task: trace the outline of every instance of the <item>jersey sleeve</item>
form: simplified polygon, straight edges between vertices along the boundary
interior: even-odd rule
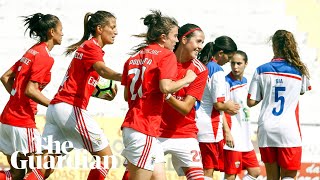
[[[18,60],[10,69],[15,73],[19,72],[18,71],[18,69],[20,62],[20,60]]]
[[[127,61],[124,65],[122,77],[121,81],[121,85],[126,86],[127,86],[127,82],[128,70],[128,62],[130,61]]]
[[[302,84],[300,93],[302,94],[306,92],[307,91],[311,90],[311,86],[309,78],[308,78],[304,75],[302,75]]]
[[[164,79],[169,79],[176,80],[177,74],[177,62],[175,54],[172,52],[171,52],[161,57],[163,58],[159,60],[158,66],[160,71],[159,80]]]
[[[229,83],[227,82],[225,82],[226,88],[226,96],[225,94],[226,101],[230,100],[231,98],[231,94],[230,90],[231,88]]]
[[[44,81],[48,73],[50,73],[50,71],[53,65],[54,59],[46,55],[38,54],[34,56],[36,57],[35,58],[32,64],[30,78],[31,81],[34,81],[40,83],[44,83]]]
[[[221,70],[219,71],[218,71],[213,74],[212,74],[211,78],[209,78],[208,86],[210,91],[210,93],[212,96],[213,103],[222,102],[226,101],[225,100],[226,91],[225,82],[225,76],[223,71]]]
[[[85,44],[83,48],[83,55],[82,60],[87,71],[88,70],[93,66],[94,62],[95,63],[99,61],[100,61],[104,62],[103,57],[104,54],[101,48],[98,46],[94,44]]]
[[[261,89],[262,90],[259,83],[259,75],[257,71],[258,70],[256,70],[251,81],[248,93],[248,99],[251,99],[257,101],[261,101],[262,99],[262,93]]]
[[[187,95],[190,95],[194,97],[198,100],[201,100],[202,96],[204,92],[204,89],[206,85],[206,81],[208,77],[208,71],[206,70],[204,71],[203,71],[199,74],[198,75],[196,79],[188,86],[187,91]]]

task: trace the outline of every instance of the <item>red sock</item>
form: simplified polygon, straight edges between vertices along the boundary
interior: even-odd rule
[[[190,168],[186,171],[185,175],[187,178],[187,180],[204,180],[204,173],[202,168]]]
[[[101,163],[101,167],[99,168],[91,169],[88,176],[87,180],[104,180],[107,175],[108,171],[108,169],[105,169],[103,165]]]
[[[40,170],[36,169],[32,169],[32,172],[31,172],[27,174],[26,175],[23,180],[43,180],[45,179],[43,174]]]
[[[12,177],[10,171],[0,171],[0,180],[12,180]]]
[[[126,169],[123,176],[122,180],[129,180],[129,173],[128,169]]]

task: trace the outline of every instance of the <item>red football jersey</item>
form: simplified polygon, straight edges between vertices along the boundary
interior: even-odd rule
[[[50,82],[51,78],[51,73],[50,71],[53,65],[54,61],[50,54],[46,44],[44,43],[39,43],[30,48],[23,56],[23,57],[12,66],[11,69],[15,74],[15,77],[12,89],[10,98],[3,111],[1,115],[1,123],[9,125],[30,128],[35,128],[35,115],[37,111],[37,103],[32,100],[25,95],[25,90],[28,83],[30,81],[38,82],[40,92]]]
[[[99,61],[105,62],[103,61],[104,52],[97,42],[96,38],[92,38],[86,41],[77,49],[61,85],[57,93],[51,103],[52,104],[63,102],[76,106],[82,109],[86,109],[89,102],[89,99],[93,92],[97,83],[99,78],[99,74],[93,69],[93,64]]]
[[[162,118],[163,120],[160,127],[160,137],[169,138],[195,138],[198,131],[195,120],[195,113],[196,103],[194,108],[192,108],[190,112],[185,116],[181,114],[169,105],[169,103],[164,103]],[[199,101],[201,100],[204,90],[208,76],[208,71],[205,65],[203,65],[197,58],[192,60],[185,63],[178,64],[178,80],[184,77],[186,73],[189,69],[193,71],[197,74],[197,78],[188,86],[181,89],[172,95],[177,99],[183,101],[186,96],[189,95],[195,97]]]
[[[143,49],[127,60],[124,66],[123,74],[121,83],[128,88],[128,102],[129,108],[122,126],[130,128],[150,136],[159,136],[159,128],[161,121],[161,116],[164,100],[164,96],[159,87],[159,80],[164,79],[170,79],[175,80],[177,75],[177,62],[175,54],[171,51],[162,47],[157,44],[151,44]]]

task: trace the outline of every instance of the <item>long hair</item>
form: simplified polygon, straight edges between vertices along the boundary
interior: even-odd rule
[[[26,16],[22,16],[23,20],[25,24],[23,25],[27,27],[25,31],[25,34],[29,29],[29,37],[32,38],[40,38],[38,39],[40,42],[44,42],[48,41],[49,37],[48,36],[48,31],[53,28],[54,30],[57,26],[57,25],[60,21],[58,17],[54,15],[48,14],[45,15],[41,13],[37,13],[32,15]]]
[[[66,55],[68,55],[75,51],[83,42],[89,39],[90,35],[95,36],[96,34],[96,28],[99,24],[100,25],[103,27],[109,24],[109,20],[116,17],[111,13],[106,11],[97,11],[97,12],[93,14],[89,12],[85,14],[84,19],[84,33],[80,41],[67,47],[67,49],[65,52]]]
[[[309,78],[310,78],[310,75],[308,69],[305,64],[301,61],[297,48],[297,44],[293,35],[291,32],[284,30],[277,30],[273,36],[272,37],[272,42],[274,54],[275,58],[283,58],[298,69],[302,74]]]
[[[141,38],[145,38],[144,42],[134,47],[134,52],[130,53],[132,55],[138,52],[145,47],[152,43],[158,42],[159,39],[162,34],[168,35],[171,29],[176,26],[178,27],[178,25],[177,21],[173,18],[167,16],[163,16],[160,11],[155,10],[151,10],[152,13],[143,18],[143,22],[147,27],[148,28],[147,33],[143,33],[136,35],[132,35],[135,37]]]

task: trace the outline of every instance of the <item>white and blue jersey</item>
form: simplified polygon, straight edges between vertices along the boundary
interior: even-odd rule
[[[309,79],[293,66],[283,59],[273,59],[272,61],[258,67],[255,72],[252,79],[249,90],[248,98],[257,101],[262,101],[261,110],[258,121],[258,141],[259,147],[298,147],[302,145],[299,118],[299,95],[311,89]]]
[[[219,65],[213,60],[207,64],[208,72],[208,78],[204,92],[200,105],[198,104],[196,112],[196,123],[198,130],[198,142],[218,142],[223,139],[223,135],[222,126],[223,120],[222,118],[223,112],[218,111],[213,107],[214,103],[221,102],[225,101],[226,88],[225,79],[225,75],[223,70],[220,65]]]
[[[241,80],[236,80],[231,72],[225,77],[226,83],[226,91],[227,89],[226,99],[230,99],[240,105],[240,108],[237,114],[233,115],[232,116],[226,113],[227,122],[231,130],[231,132],[234,142],[234,148],[231,148],[226,145],[225,144],[224,149],[235,151],[244,152],[248,152],[254,149],[251,140],[250,120],[250,116],[249,109],[246,104],[248,91],[247,79],[243,76]]]

